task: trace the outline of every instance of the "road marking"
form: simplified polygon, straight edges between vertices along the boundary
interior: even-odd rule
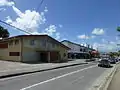
[[[9,80],[18,78],[26,76],[29,76],[37,73],[30,73],[32,74],[28,74],[17,76],[7,78],[1,79],[0,80],[1,81]],[[82,64],[84,65],[79,65],[81,66],[85,66],[90,64]],[[68,68],[72,68],[70,67],[65,67]],[[79,66],[75,66],[73,67],[77,67]],[[65,68],[61,68],[59,69],[63,69]],[[55,70],[60,70],[58,69],[57,69]],[[39,72],[38,71],[38,73],[39,73]]]
[[[47,83],[51,81],[53,81],[57,79],[63,78],[63,77],[71,75],[82,71],[88,69],[92,68],[97,66],[98,65],[93,65],[91,66],[90,66],[86,68],[75,71],[69,73],[59,76],[56,77],[42,82],[34,84],[24,88],[20,89],[21,90],[26,90],[34,87],[39,85]]]

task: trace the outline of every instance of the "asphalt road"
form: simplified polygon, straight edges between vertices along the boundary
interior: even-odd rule
[[[19,76],[14,77],[10,78],[0,79],[0,90],[88,90],[89,88],[93,83],[106,69],[107,68],[103,68],[97,67],[97,64],[95,63],[90,63],[90,64],[75,66],[63,68],[49,71],[41,72],[30,74]]]

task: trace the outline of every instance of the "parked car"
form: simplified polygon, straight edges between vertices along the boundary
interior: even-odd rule
[[[117,63],[119,61],[117,57],[116,60]]]
[[[110,67],[111,65],[110,66],[110,61],[107,59],[101,59],[103,60],[99,61],[98,66],[101,67]]]
[[[111,58],[110,61],[111,64],[116,64],[116,59],[115,58]]]

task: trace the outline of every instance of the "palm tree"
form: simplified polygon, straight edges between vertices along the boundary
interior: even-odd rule
[[[8,30],[1,26],[0,27],[0,38],[8,38],[10,34],[9,34]]]

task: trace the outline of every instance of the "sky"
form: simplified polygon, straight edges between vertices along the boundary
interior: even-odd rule
[[[116,31],[117,26],[120,26],[120,0],[44,0],[38,11],[37,9],[41,0],[0,0],[0,20],[12,25],[25,31],[34,34],[47,34],[56,39],[60,41],[64,40],[68,40],[76,43],[84,45],[89,44],[94,48],[99,50],[102,51],[106,52],[119,50],[120,48],[120,47],[116,45],[120,43],[120,41],[118,36],[119,34],[120,33]],[[0,23],[3,27],[8,29],[10,33],[10,36],[14,36],[24,34],[28,34],[6,25],[2,23]]]

